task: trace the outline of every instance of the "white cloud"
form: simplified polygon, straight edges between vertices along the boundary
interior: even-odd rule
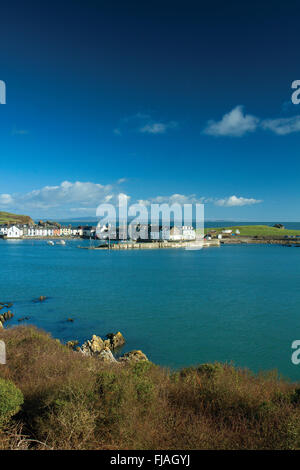
[[[178,126],[178,122],[173,121],[165,123],[161,122],[155,122],[149,123],[139,129],[140,133],[155,134],[164,134],[169,129],[174,129]]]
[[[127,194],[122,193],[118,185],[124,179],[122,179],[112,185],[105,185],[97,183],[87,182],[73,182],[65,181],[56,186],[45,186],[40,189],[35,190],[25,193],[5,194],[0,194],[0,210],[26,214],[30,215],[34,218],[50,218],[59,220],[74,214],[96,215],[96,210],[99,205],[110,203],[115,205],[120,204],[131,203],[131,197]],[[219,206],[227,207],[257,204],[262,201],[251,198],[247,198],[232,196],[223,199],[219,199],[200,197],[195,194],[186,195],[178,193],[175,193],[170,195],[154,197],[136,201],[132,201],[148,206],[151,204],[167,204],[171,205],[175,203],[182,204],[204,204],[213,203]]]
[[[243,113],[243,106],[236,106],[233,110],[223,116],[221,120],[216,122],[212,120],[208,121],[207,127],[204,129],[204,133],[209,135],[218,136],[227,136],[238,137],[242,136],[248,132],[251,132],[255,131],[258,125],[259,121],[257,117],[247,114]]]
[[[233,195],[231,196],[223,199],[219,199],[215,201],[215,204],[219,206],[228,207],[241,206],[257,204],[262,202],[262,200],[258,200],[253,198],[249,198],[239,197]]]
[[[57,186],[48,186],[22,194],[18,193],[14,194],[0,194],[0,210],[9,208],[14,211],[22,213],[39,214],[43,215],[45,213],[60,216],[61,211],[66,214],[76,207],[80,207],[84,210],[86,208],[91,209],[94,205],[94,212],[96,208],[101,202],[107,202],[117,194],[118,190],[117,186],[100,184],[88,182],[73,182],[65,181]]]
[[[73,207],[75,208],[70,208],[70,212],[78,213],[86,215],[88,214],[89,215],[95,216],[95,207]]]
[[[146,205],[155,204],[169,204],[171,205],[175,203],[182,204],[194,204],[198,203],[198,204],[211,202],[211,199],[203,197],[198,197],[194,194],[190,195],[186,195],[175,193],[175,194],[164,196],[158,196],[144,200],[139,200],[138,203]]]
[[[242,106],[236,106],[233,110],[223,116],[220,121],[214,121],[212,120],[208,121],[207,125],[203,132],[206,134],[216,136],[223,136],[240,137],[249,132],[253,132],[258,129],[269,130],[278,135],[286,135],[297,132],[300,132],[300,115],[285,118],[271,119],[259,119],[259,118],[249,114],[244,114]]]
[[[285,135],[296,132],[300,132],[300,115],[298,115],[293,117],[274,119],[268,119],[263,121],[261,125],[263,129],[267,129],[270,130],[279,135]]]
[[[164,134],[170,129],[174,129],[178,127],[178,123],[175,121],[169,121],[165,122],[160,120],[153,119],[150,114],[149,114],[139,112],[135,114],[124,118],[119,121],[119,126],[113,130],[114,134],[120,136],[128,132],[138,132],[144,134],[153,134],[151,135],[160,134]]]
[[[0,194],[0,206],[2,206],[9,205],[13,203],[13,199],[11,195],[9,194]]]

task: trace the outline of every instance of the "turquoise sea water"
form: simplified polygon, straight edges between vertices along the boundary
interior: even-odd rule
[[[15,317],[9,324],[18,324],[17,319],[26,315],[30,316],[29,322],[43,328],[62,340],[78,339],[82,342],[93,334],[101,335],[120,330],[128,341],[122,352],[132,349],[142,349],[154,363],[173,367],[180,367],[204,362],[221,361],[232,361],[237,365],[248,367],[254,371],[275,369],[294,380],[300,379],[300,367],[291,363],[291,342],[300,338],[300,249],[293,247],[255,245],[225,246],[194,251],[186,251],[182,249],[127,251],[116,252],[81,250],[76,247],[90,242],[78,241],[67,242],[66,246],[48,246],[45,241],[0,241],[0,301],[13,301]],[[50,298],[44,303],[35,303],[31,301],[42,294]],[[66,322],[68,317],[75,318],[74,323]]]

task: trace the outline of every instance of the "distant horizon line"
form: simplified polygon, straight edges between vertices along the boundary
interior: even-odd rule
[[[208,218],[204,220],[204,224],[207,222],[224,222],[229,223],[227,222],[248,223],[300,223],[300,220],[286,220],[277,218],[272,220],[259,220],[251,219],[253,220],[228,219],[220,219]],[[73,218],[61,218],[57,219],[49,218],[33,218],[34,221],[44,220],[48,219],[49,221],[64,222],[86,222],[91,221],[95,222],[100,220],[96,216]],[[147,223],[148,221],[141,221],[139,221],[143,223]],[[175,220],[171,218],[171,222]],[[192,220],[193,223],[197,220]],[[135,218],[133,216],[132,220]]]

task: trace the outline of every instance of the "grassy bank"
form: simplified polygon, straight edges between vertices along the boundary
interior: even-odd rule
[[[28,216],[24,215],[19,215],[11,213],[0,211],[0,224],[9,224],[7,225],[14,224],[32,224],[34,223],[32,219]]]
[[[92,357],[86,357],[67,348],[46,334],[32,327],[22,326],[0,331],[0,339],[4,339],[7,347],[7,365],[0,365],[0,377],[5,380],[7,388],[0,387],[0,449],[18,448],[83,449],[292,449],[300,447],[300,389],[295,385],[277,379],[276,374],[256,376],[248,371],[236,369],[228,365],[214,364],[185,369],[174,373],[145,361],[131,365],[107,365]],[[8,418],[1,421],[1,413],[8,413]],[[1,408],[5,395],[7,407]],[[23,400],[18,396],[20,390],[23,395]],[[17,387],[13,392],[13,384]]]
[[[285,236],[300,236],[300,230],[281,229],[269,226],[263,225],[251,225],[247,226],[242,225],[242,226],[221,227],[213,228],[206,228],[204,233],[208,233],[214,230],[217,234],[222,233],[223,230],[232,230],[234,234],[236,230],[239,230],[240,236],[253,237],[262,237],[281,238]]]

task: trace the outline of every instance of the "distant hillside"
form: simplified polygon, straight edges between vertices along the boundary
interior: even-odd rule
[[[220,233],[224,230],[231,230],[234,232],[239,229],[240,236],[251,237],[264,237],[281,238],[284,236],[300,236],[300,230],[293,230],[281,228],[277,228],[265,225],[243,225],[239,226],[221,227],[209,228],[205,228],[205,233],[215,230],[216,233]]]
[[[6,212],[1,212],[0,210],[0,224],[34,224],[33,220],[29,216],[23,215],[19,215]]]

